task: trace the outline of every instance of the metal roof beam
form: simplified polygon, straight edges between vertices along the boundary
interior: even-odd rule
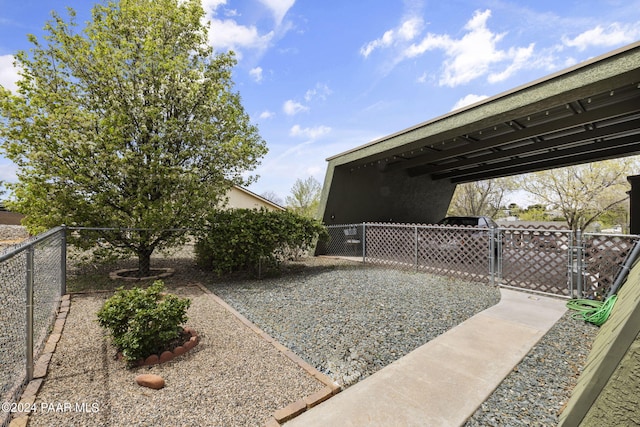
[[[561,150],[555,150],[548,153],[508,160],[493,164],[485,164],[472,168],[440,174],[432,174],[432,180],[449,179],[454,183],[466,182],[518,174],[564,166],[573,165],[600,160],[628,156],[640,153],[640,134],[623,137]]]
[[[543,150],[558,149],[563,149],[565,146],[623,133],[634,131],[640,134],[640,119],[636,119],[619,124],[601,127],[563,137],[540,141],[510,149],[506,148],[500,151],[489,154],[461,160],[454,163],[438,164],[427,164],[413,168],[408,169],[409,176],[427,174],[431,174],[451,170],[452,166],[457,168],[460,167],[471,166],[480,163],[493,162],[505,158],[509,159],[529,153]],[[431,161],[428,155],[421,157],[427,162]]]
[[[609,119],[640,111],[640,101],[636,98],[632,98],[611,106],[596,109],[565,118],[552,121],[536,126],[528,127],[521,130],[454,148],[435,153],[429,159],[430,163],[466,155],[476,152],[513,143],[556,132],[573,128],[595,122]],[[407,169],[425,164],[425,159],[419,158],[389,165],[389,168],[394,169],[402,168]]]

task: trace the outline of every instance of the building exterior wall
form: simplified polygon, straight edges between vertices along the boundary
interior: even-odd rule
[[[228,201],[225,207],[232,209],[257,209],[264,208],[271,211],[283,211],[285,209],[245,189],[238,187],[232,187],[232,188],[227,195]]]
[[[3,225],[21,225],[21,221],[24,217],[24,215],[16,213],[5,211],[0,211],[0,224]]]
[[[627,279],[618,293],[618,298],[609,318],[602,326],[595,339],[584,369],[565,409],[560,416],[560,426],[609,426],[640,425],[640,341],[638,336],[640,332],[640,263],[636,263],[631,270]]]
[[[333,169],[325,197],[321,202],[322,218],[326,225],[368,222],[429,223],[437,221],[445,216],[456,185],[443,181],[435,182],[428,176],[408,177],[403,170],[388,172],[375,166],[369,167],[362,167],[352,170],[345,165]]]

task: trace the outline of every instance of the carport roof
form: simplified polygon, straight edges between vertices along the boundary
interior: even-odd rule
[[[640,41],[599,57],[485,100],[385,137],[327,159],[334,167],[347,167],[353,170],[362,167],[376,166],[381,172],[402,169],[410,176],[429,175],[433,180],[448,179],[455,184],[632,155],[640,153]]]

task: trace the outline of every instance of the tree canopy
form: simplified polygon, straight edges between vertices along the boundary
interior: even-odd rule
[[[307,217],[312,218],[317,217],[322,187],[319,182],[311,176],[304,180],[297,179],[294,184],[291,190],[291,195],[286,197],[286,201],[287,207],[295,213]]]
[[[631,172],[634,158],[625,158],[598,162],[538,172],[526,175],[520,179],[523,189],[531,193],[542,203],[559,210],[572,230],[583,230],[605,212],[610,211],[629,198],[626,192],[629,188],[626,178]]]
[[[12,208],[27,215],[26,224],[32,231],[62,224],[92,227],[129,228],[133,231],[103,233],[102,237],[115,246],[138,254],[141,273],[148,272],[150,255],[154,250],[174,243],[179,236],[175,229],[203,225],[207,212],[216,207],[232,185],[248,185],[254,178],[246,174],[255,169],[267,148],[242,106],[239,94],[233,91],[232,72],[235,61],[233,53],[215,53],[207,43],[208,27],[202,23],[204,12],[199,0],[120,0],[94,5],[91,19],[80,32],[71,8],[67,22],[55,12],[45,27],[46,35],[42,41],[30,34],[31,50],[17,53],[16,60],[21,76],[15,95],[0,86],[0,145],[6,155],[18,165],[18,182],[10,186],[13,192]]]
[[[515,188],[511,178],[499,178],[495,179],[461,184],[457,185],[448,210],[448,215],[457,216],[477,216],[484,215],[495,218],[502,207],[504,196]]]

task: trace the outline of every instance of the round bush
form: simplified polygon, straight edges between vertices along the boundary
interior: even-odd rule
[[[164,350],[171,341],[179,337],[182,329],[180,325],[184,324],[187,320],[186,312],[192,302],[187,298],[180,298],[174,295],[163,293],[164,285],[163,281],[156,281],[146,289],[136,287],[130,290],[118,289],[114,295],[107,300],[97,314],[99,325],[108,329],[115,345],[127,362],[131,363]]]

